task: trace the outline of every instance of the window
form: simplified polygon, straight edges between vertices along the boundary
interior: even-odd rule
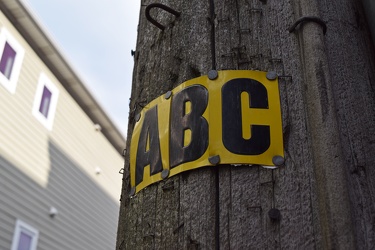
[[[0,72],[8,79],[10,79],[13,66],[15,58],[16,58],[16,51],[10,46],[8,42],[6,42],[4,46],[3,52],[0,63]]]
[[[16,92],[15,91],[24,55],[24,50],[21,46],[15,39],[8,31],[6,28],[2,28],[0,35],[0,82],[6,89],[12,93]]]
[[[16,221],[15,231],[13,237],[12,246],[11,250],[36,250],[39,233],[38,230],[19,220]]]
[[[44,86],[43,89],[41,100],[40,104],[39,111],[45,118],[48,118],[48,115],[50,104],[51,99],[52,95],[51,91],[46,87],[48,86]]]
[[[33,114],[45,127],[52,131],[53,121],[57,104],[57,101],[59,92],[56,86],[48,79],[46,75],[42,73],[40,76],[35,96],[33,108]]]

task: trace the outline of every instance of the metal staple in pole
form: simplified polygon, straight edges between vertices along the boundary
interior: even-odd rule
[[[146,7],[145,14],[148,21],[149,21],[157,27],[162,30],[164,30],[166,27],[158,22],[153,18],[152,18],[150,14],[150,10],[153,8],[160,8],[178,17],[180,16],[181,12],[179,12],[165,5],[158,3],[153,3],[151,4],[150,4]]]
[[[300,18],[289,28],[289,32],[291,33],[294,32],[296,28],[300,23],[309,22],[314,22],[322,26],[323,30],[323,34],[325,35],[327,30],[327,26],[325,22],[320,18],[315,16],[305,16]]]

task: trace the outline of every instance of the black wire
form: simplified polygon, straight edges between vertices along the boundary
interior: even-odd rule
[[[210,35],[211,43],[211,53],[212,65],[211,69],[216,70],[216,62],[215,45],[215,25],[214,21],[215,17],[215,13],[214,0],[209,0],[210,15],[211,31],[211,37]]]
[[[215,172],[215,248],[216,250],[220,250],[220,197],[219,176],[219,166],[216,166],[214,170]],[[214,0],[209,0],[210,15],[211,33],[210,37],[211,41],[211,53],[212,65],[211,69],[216,71],[216,55],[215,46],[216,48],[215,41],[215,11]]]
[[[219,208],[220,203],[220,199],[219,178],[219,168],[217,165],[214,170],[215,172],[215,248],[216,250],[220,250],[220,206]],[[211,53],[212,65],[211,69],[216,71],[216,67],[215,40],[215,25],[214,21],[215,17],[215,13],[214,0],[209,0],[210,16],[209,18],[211,26],[211,33],[210,37],[211,43]]]
[[[220,166],[216,166],[214,172],[215,170],[215,193],[216,191],[215,198],[215,248],[216,250],[220,250],[220,205],[220,199],[219,174],[219,170]]]

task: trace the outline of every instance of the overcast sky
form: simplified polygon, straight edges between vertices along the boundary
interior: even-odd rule
[[[44,28],[78,75],[121,132],[126,136],[133,63],[133,59],[131,55],[131,49],[135,50],[136,39],[140,5],[140,0],[23,0]]]

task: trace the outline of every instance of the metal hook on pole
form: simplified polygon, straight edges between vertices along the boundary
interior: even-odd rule
[[[309,22],[314,22],[322,26],[323,30],[323,34],[325,35],[327,30],[327,26],[325,22],[321,19],[319,17],[313,16],[305,16],[298,19],[297,20],[289,29],[289,32],[292,33],[300,23]]]
[[[151,17],[150,12],[151,9],[154,8],[160,8],[172,14],[177,17],[179,17],[181,13],[165,5],[158,3],[153,3],[151,4],[150,4],[146,7],[145,14],[148,21],[149,21],[157,27],[162,30],[166,29],[165,28],[165,26],[161,24]]]

